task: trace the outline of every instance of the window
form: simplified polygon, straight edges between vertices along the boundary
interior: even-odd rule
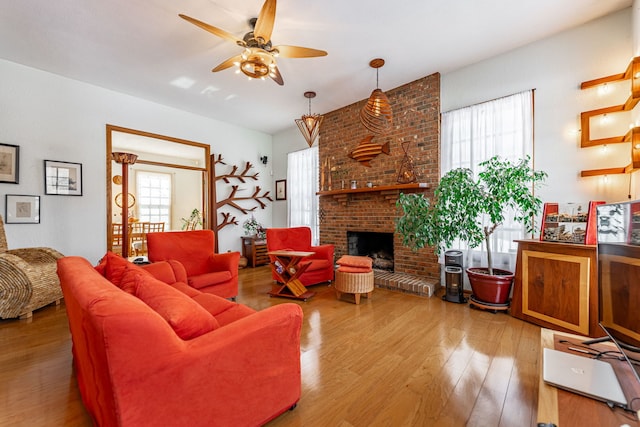
[[[288,201],[289,212],[288,213],[288,224],[290,227],[301,226],[310,226],[312,234],[312,244],[317,245],[319,241],[319,228],[318,213],[319,199],[316,193],[318,190],[318,148],[315,146],[310,148],[294,152],[288,154],[287,185],[289,190]]]
[[[170,218],[172,196],[171,192],[172,184],[172,174],[141,171],[137,171],[136,174],[138,215],[141,222],[164,222],[166,231],[170,229],[171,217]]]
[[[496,155],[498,155],[513,162],[533,153],[533,90],[443,113],[441,122],[442,144],[441,174],[444,174],[450,170],[461,167],[470,168],[477,176],[479,163]],[[525,228],[521,224],[515,223],[507,216],[507,220],[492,236],[492,245],[495,267],[514,271],[517,245],[513,240],[525,237]],[[486,265],[486,255],[483,248],[475,248],[467,255],[467,267]],[[459,249],[469,249],[460,244]]]

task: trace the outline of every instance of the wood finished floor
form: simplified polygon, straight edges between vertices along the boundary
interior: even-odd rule
[[[269,427],[300,426],[534,426],[537,403],[540,328],[502,313],[495,314],[472,309],[467,305],[445,303],[438,296],[428,299],[380,289],[374,291],[371,299],[362,298],[360,306],[347,301],[353,296],[344,296],[342,301],[337,300],[333,288],[325,284],[311,287],[318,294],[306,302],[295,302],[303,307],[305,318],[301,340],[302,396],[298,406],[269,423]],[[47,307],[35,312],[31,320],[0,320],[0,426],[91,426],[91,421],[82,405],[72,369],[71,343],[64,305]],[[239,302],[258,310],[269,306],[294,301],[266,296],[271,287],[269,267],[241,270]]]

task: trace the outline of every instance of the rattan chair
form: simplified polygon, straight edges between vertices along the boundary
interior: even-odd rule
[[[41,247],[33,248],[8,249],[2,216],[0,216],[0,318],[30,318],[33,311],[52,303],[59,304],[63,296],[57,274],[57,259],[64,256],[54,249]]]

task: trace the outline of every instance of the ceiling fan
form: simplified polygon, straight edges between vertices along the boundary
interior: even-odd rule
[[[295,46],[282,45],[272,46],[271,36],[274,25],[276,9],[276,0],[266,0],[257,18],[253,18],[249,21],[254,29],[246,34],[241,39],[226,31],[180,13],[180,17],[197,26],[219,37],[233,41],[244,49],[241,54],[231,57],[212,69],[212,73],[221,71],[236,65],[239,70],[250,78],[258,78],[263,79],[269,77],[280,85],[285,84],[276,64],[276,57],[291,58],[300,58],[326,56],[327,51]]]

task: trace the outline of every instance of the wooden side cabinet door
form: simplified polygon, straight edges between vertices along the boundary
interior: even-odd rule
[[[565,329],[589,336],[589,306],[591,259],[585,256],[562,254],[529,250],[522,250],[522,314]]]

